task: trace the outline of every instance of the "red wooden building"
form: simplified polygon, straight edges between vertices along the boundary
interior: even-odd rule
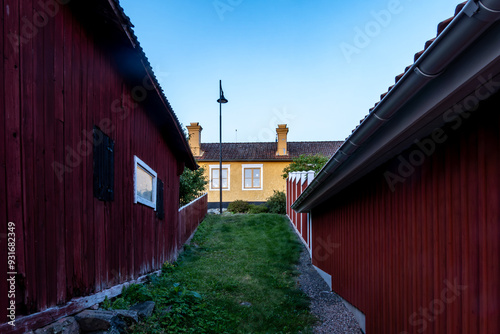
[[[484,0],[464,3],[458,6],[454,17],[439,24],[437,38],[427,42],[424,51],[415,54],[415,62],[396,78],[396,82],[376,105],[294,203],[291,208],[301,213],[307,212],[311,218],[312,260],[334,291],[342,297],[353,311],[367,333],[474,333],[489,334],[500,333],[500,92],[500,0]]]
[[[174,258],[185,234],[193,230],[193,226],[179,228],[179,177],[185,166],[195,170],[197,166],[174,112],[166,99],[132,30],[132,25],[116,0],[4,0],[0,9],[0,45],[1,59],[0,82],[0,223],[0,333],[13,328],[4,323],[10,320],[7,315],[15,313],[17,330],[22,332],[28,325],[35,328],[66,314],[71,314],[90,303],[89,299],[73,299],[83,296],[89,296],[159,269],[164,262]],[[181,217],[191,217],[199,222],[200,212],[183,213]],[[11,276],[15,277],[15,285],[5,284]],[[11,302],[15,304],[15,311],[7,310]],[[206,207],[206,197],[198,204]],[[16,254],[8,259],[9,252]]]

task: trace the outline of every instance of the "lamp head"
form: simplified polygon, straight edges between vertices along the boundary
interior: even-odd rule
[[[228,102],[228,100],[224,97],[223,92],[220,97],[217,101],[219,103],[220,103],[224,104]]]

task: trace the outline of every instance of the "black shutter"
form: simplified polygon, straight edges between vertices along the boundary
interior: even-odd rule
[[[93,133],[93,171],[94,197],[102,201],[114,201],[114,142],[110,137],[106,135],[98,128],[94,126]]]
[[[159,220],[163,220],[165,215],[164,206],[164,185],[162,181],[158,178],[157,179],[157,192],[156,211],[156,215]]]

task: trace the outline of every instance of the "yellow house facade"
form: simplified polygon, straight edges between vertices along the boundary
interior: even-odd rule
[[[243,200],[256,204],[263,203],[273,194],[274,190],[285,191],[286,183],[282,176],[283,170],[295,158],[303,154],[308,155],[320,154],[330,157],[340,146],[342,141],[294,142],[287,142],[287,135],[289,130],[285,124],[278,125],[277,132],[277,142],[233,143],[222,143],[222,173],[220,173],[219,156],[220,148],[219,143],[201,143],[201,136],[202,127],[197,123],[192,123],[187,127],[189,134],[189,144],[198,163],[204,170],[209,183],[207,187],[209,208],[218,207],[220,196],[220,185],[222,185],[222,195],[223,207],[236,200]]]

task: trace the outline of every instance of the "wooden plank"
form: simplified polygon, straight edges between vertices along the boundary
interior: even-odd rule
[[[134,110],[128,86],[124,83],[122,85],[122,95],[124,99],[124,105],[123,116],[129,115],[122,119],[123,125],[124,139],[123,144],[124,148],[122,158],[121,156],[124,174],[124,178],[122,181],[123,187],[124,211],[127,218],[125,222],[125,241],[126,255],[125,262],[126,271],[124,274],[127,279],[134,277],[135,269],[135,264],[134,260],[135,254],[135,248],[133,243],[135,232],[135,222],[133,218],[134,205],[133,200],[133,154],[131,149],[132,141],[130,136],[126,135],[132,132],[132,122]]]
[[[35,190],[34,186],[35,182],[34,155],[34,110],[33,106],[34,102],[34,94],[33,90],[34,86],[33,53],[33,39],[31,38],[26,40],[20,51],[22,66],[22,81],[21,90],[22,98],[21,102],[22,122],[22,149],[23,171],[23,189],[24,215],[25,255],[26,267],[24,275],[24,307],[26,311],[36,309],[36,282],[31,278],[36,276],[35,221]],[[24,15],[28,17],[33,11],[32,3],[28,2],[20,2],[20,15]]]
[[[0,241],[3,245],[7,240],[7,224],[8,220],[7,209],[7,200],[8,194],[6,164],[6,149],[4,137],[0,141]],[[4,81],[6,80],[5,73],[5,69],[6,63],[4,57],[0,57],[0,109],[5,111],[5,100]],[[7,308],[9,305],[9,300],[5,297],[0,299],[0,315],[3,322],[7,320]],[[0,264],[1,268],[7,268],[7,251],[6,247],[0,247]],[[3,37],[7,29],[6,26],[4,30],[4,6],[2,5],[0,9],[0,31]],[[5,122],[5,113],[0,113],[0,132],[4,134],[6,133]],[[6,47],[13,48],[9,43],[4,44],[4,39],[0,38],[0,51],[3,55],[7,53]],[[0,296],[7,296],[7,284],[0,284]],[[7,272],[4,270],[0,270],[0,282],[6,282],[7,278]]]
[[[45,156],[46,152],[45,141],[45,115],[44,110],[46,95],[44,77],[46,72],[44,58],[44,47],[53,48],[50,46],[44,46],[44,34],[39,32],[33,39],[33,46],[34,52],[33,56],[34,84],[33,90],[34,94],[33,112],[34,116],[34,148],[35,166],[34,191],[36,199],[35,204],[35,247],[36,251],[35,255],[36,261],[35,265],[36,269],[36,292],[37,310],[43,310],[47,305],[47,258],[46,253],[47,249],[46,244],[46,213],[47,209],[46,202],[46,193],[45,189],[46,185],[46,167]]]
[[[68,132],[69,141],[67,146],[74,152],[77,157],[78,161],[75,165],[69,181],[72,189],[70,193],[74,194],[70,200],[70,206],[73,211],[73,217],[70,221],[73,226],[72,244],[73,252],[73,286],[74,296],[81,296],[85,289],[83,282],[83,261],[82,228],[82,196],[81,181],[83,177],[83,163],[82,158],[77,152],[77,148],[80,141],[80,136],[82,128],[82,123],[81,116],[83,109],[81,104],[82,100],[82,82],[83,78],[81,46],[82,44],[82,27],[75,21],[72,22],[72,42],[67,46],[71,45],[71,54],[72,56],[71,69],[72,80],[70,82],[72,87],[71,94],[71,107],[68,111],[67,117],[71,114]]]
[[[23,217],[23,199],[22,186],[21,147],[20,139],[22,134],[20,114],[20,61],[19,48],[14,49],[11,45],[5,45],[3,58],[4,60],[4,82],[2,94],[5,94],[4,98],[5,126],[4,138],[5,142],[5,172],[7,176],[6,181],[6,188],[8,192],[6,200],[6,206],[7,220],[16,223],[16,272],[18,272],[16,281],[17,291],[21,291],[20,282],[19,278],[25,271],[25,263]],[[11,15],[6,15],[4,20],[5,28],[5,32],[10,35],[20,33],[19,16],[19,5],[18,1],[11,1],[6,4],[9,8]],[[22,294],[16,294],[16,303],[23,303]]]
[[[114,251],[112,237],[112,222],[111,209],[109,203],[104,202],[104,255],[103,272],[104,288],[111,287],[113,283],[112,279],[113,259]],[[103,49],[98,48],[100,60],[100,64],[101,92],[99,104],[100,111],[99,115],[100,121],[106,120],[109,123],[109,118],[107,112],[109,108],[108,98],[110,93],[110,84],[109,68],[110,64],[107,53]],[[107,134],[111,136],[112,132],[111,129],[106,129]]]
[[[119,237],[117,253],[118,257],[117,261],[118,281],[126,280],[127,272],[126,254],[127,250],[126,241],[126,222],[129,218],[125,212],[125,208],[132,205],[132,202],[127,203],[124,191],[124,183],[133,181],[133,177],[128,178],[125,176],[123,151],[126,144],[126,138],[129,132],[125,133],[123,120],[120,119],[123,113],[117,113],[115,101],[119,101],[120,106],[123,92],[123,83],[120,78],[115,78],[115,82],[112,96],[111,107],[111,112],[113,123],[115,127],[115,136],[116,140],[115,151],[115,193],[117,196],[113,205],[114,224],[119,229],[118,233]]]
[[[81,229],[82,259],[81,263],[82,269],[82,294],[86,295],[94,291],[93,287],[90,283],[93,279],[91,279],[94,262],[90,260],[92,256],[94,246],[90,241],[90,219],[93,215],[92,210],[88,210],[93,200],[89,201],[89,193],[93,193],[93,165],[92,154],[85,154],[84,148],[87,143],[86,139],[82,132],[88,132],[92,130],[92,126],[87,123],[88,118],[87,114],[92,111],[88,109],[89,83],[93,81],[92,77],[89,78],[89,63],[88,40],[85,32],[82,28],[79,38],[79,51],[81,55],[80,62],[80,72],[81,80],[79,80],[81,93],[78,103],[81,111],[78,115],[80,125],[80,129],[78,129],[77,144],[75,148],[82,160],[81,164],[82,176],[80,180],[80,192],[82,208],[81,215]]]
[[[453,140],[451,147],[447,151],[446,157],[448,168],[447,168],[449,177],[447,186],[449,191],[450,203],[448,210],[447,235],[447,241],[448,247],[447,251],[448,275],[448,279],[452,282],[458,282],[463,285],[461,274],[462,262],[462,241],[460,231],[465,227],[462,217],[466,217],[462,211],[461,199],[462,183],[460,166],[461,154],[460,139],[458,138]],[[448,332],[459,333],[463,330],[461,322],[457,320],[457,316],[463,313],[462,305],[463,295],[461,295],[450,303],[446,303],[446,318]],[[440,296],[440,300],[444,299]]]
[[[54,163],[65,164],[64,158],[65,154],[64,149],[65,145],[64,126],[64,52],[64,18],[65,12],[62,8],[63,12],[54,17],[55,24],[54,49],[54,74],[55,96],[54,106],[55,118],[55,142]],[[57,305],[66,302],[66,256],[65,219],[65,187],[63,174],[64,169],[57,174],[55,170],[51,171],[56,174],[54,182],[55,201],[57,205],[54,212],[54,222],[55,228],[54,233],[56,238],[57,252],[55,257],[56,261],[56,284],[57,288],[56,299]]]
[[[86,106],[85,117],[82,121],[86,135],[83,136],[90,147],[90,154],[86,155],[84,166],[84,173],[85,177],[82,186],[86,191],[83,196],[84,200],[83,210],[84,216],[83,221],[85,226],[84,243],[88,245],[85,250],[85,274],[88,287],[87,291],[92,292],[100,291],[96,287],[96,252],[95,231],[94,208],[93,179],[93,128],[95,124],[95,111],[99,108],[95,103],[94,93],[97,88],[95,83],[93,67],[95,66],[94,47],[92,36],[85,34],[84,38],[86,46],[85,57],[85,70],[87,78],[85,88],[84,98]]]
[[[44,308],[57,305],[57,261],[53,261],[57,256],[58,248],[55,230],[57,227],[55,226],[57,207],[61,204],[56,201],[55,183],[55,175],[50,167],[55,159],[55,148],[56,144],[55,139],[56,126],[55,121],[55,100],[56,96],[55,87],[55,76],[54,69],[55,65],[54,54],[55,23],[53,19],[48,19],[47,23],[43,29],[39,31],[39,38],[43,40],[43,88],[44,92],[43,111],[44,118],[43,123],[43,128],[44,138],[43,142],[45,153],[43,161],[45,182],[44,193],[45,202],[41,204],[46,206],[44,222],[45,236],[45,243],[46,247],[45,254],[46,289],[47,299]]]
[[[105,218],[104,216],[105,206],[103,202],[93,198],[93,210],[95,253],[94,259],[95,267],[95,287],[96,291],[102,291],[106,283],[104,278],[105,266]],[[102,110],[101,106],[102,94],[104,94],[101,89],[102,81],[101,75],[102,61],[101,53],[96,46],[93,50],[93,59],[92,74],[94,87],[92,91],[93,107],[93,114],[94,124],[99,125],[101,120],[101,114]]]

